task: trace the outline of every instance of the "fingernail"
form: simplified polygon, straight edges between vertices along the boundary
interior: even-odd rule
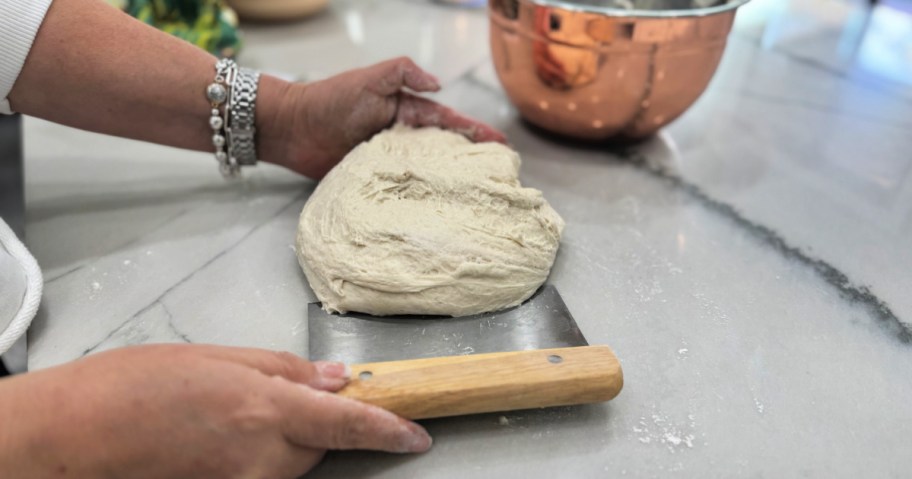
[[[405,427],[409,434],[408,438],[405,442],[405,447],[403,452],[416,453],[425,452],[431,448],[433,441],[432,437],[419,425],[412,423],[410,427]]]
[[[434,89],[440,89],[441,87],[441,83],[439,79],[435,76],[431,74],[428,74],[428,79],[430,82],[430,86]]]
[[[340,362],[317,362],[315,365],[320,375],[328,378],[347,379],[351,378],[351,370],[348,365]]]

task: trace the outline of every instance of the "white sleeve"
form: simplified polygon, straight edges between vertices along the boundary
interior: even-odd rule
[[[36,313],[40,302],[43,288],[42,273],[36,261],[3,220],[0,218],[0,354],[6,352],[18,339],[24,335]]]
[[[52,0],[0,0],[0,114],[8,114],[12,113],[7,97],[19,75],[36,36]]]

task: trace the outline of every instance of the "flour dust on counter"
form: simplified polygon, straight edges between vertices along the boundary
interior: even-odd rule
[[[564,223],[538,190],[524,187],[519,183],[520,155],[500,143],[473,143],[461,135],[435,128],[414,129],[399,125],[356,147],[320,184],[302,211],[297,239],[299,261],[310,284],[326,311],[335,312],[357,311],[376,315],[417,314],[463,316],[508,308],[525,301],[545,282],[555,258]]]
[[[888,304],[872,292],[870,288],[855,283],[842,271],[826,261],[812,256],[807,252],[791,244],[776,231],[762,224],[757,223],[747,218],[732,206],[711,197],[695,184],[689,182],[676,173],[636,152],[621,152],[621,157],[633,162],[637,167],[679,190],[707,209],[731,221],[758,241],[770,247],[784,257],[794,261],[810,269],[826,284],[837,292],[841,298],[856,306],[863,308],[886,332],[903,344],[912,344],[912,324],[901,320]],[[758,409],[762,411],[762,405],[758,405]]]

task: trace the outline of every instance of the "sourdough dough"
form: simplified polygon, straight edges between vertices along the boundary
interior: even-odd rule
[[[536,189],[522,187],[517,179],[521,160],[516,152],[498,143],[473,144],[461,135],[435,128],[413,129],[398,125],[359,145],[325,177],[304,207],[298,228],[296,252],[307,279],[326,311],[334,312],[358,311],[376,315],[413,314],[460,316],[502,309],[519,304],[533,294],[546,279],[555,258],[564,222]]]

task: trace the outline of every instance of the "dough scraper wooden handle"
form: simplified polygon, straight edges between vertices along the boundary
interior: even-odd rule
[[[352,365],[352,381],[338,394],[385,408],[407,419],[419,419],[608,401],[618,395],[623,385],[621,364],[608,346],[583,346],[577,347],[456,356]]]

